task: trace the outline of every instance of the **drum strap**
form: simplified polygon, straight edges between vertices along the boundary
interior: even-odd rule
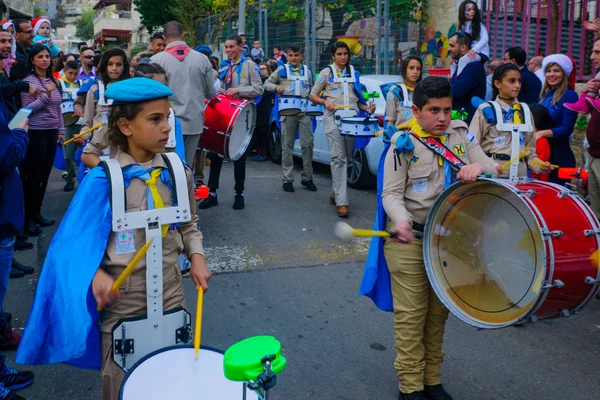
[[[411,135],[418,140],[430,150],[441,157],[451,165],[456,171],[466,165],[463,161],[455,155],[451,150],[434,137],[421,137],[414,133],[415,132],[410,131]]]
[[[338,70],[334,63],[330,65],[331,71],[332,69],[333,82],[337,82],[341,84],[343,93],[343,98],[344,106],[349,106],[349,96],[348,87],[349,89],[348,83],[353,83],[356,81],[354,67],[350,64],[350,76],[343,76],[343,73]]]
[[[284,65],[286,73],[287,79],[288,79],[294,82],[294,95],[299,97],[301,94],[301,86],[303,81],[308,81],[309,74],[307,66],[300,64],[295,68],[286,63]],[[301,75],[300,71],[304,72]]]

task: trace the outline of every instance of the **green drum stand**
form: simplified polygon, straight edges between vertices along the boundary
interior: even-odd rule
[[[224,374],[227,379],[238,382],[243,382],[243,400],[246,400],[246,387],[255,391],[261,400],[268,400],[269,396],[269,390],[274,387],[277,381],[277,374],[283,370],[286,366],[286,360],[281,354],[281,345],[278,340],[271,336],[255,336],[241,341],[233,345],[225,352],[223,364]]]

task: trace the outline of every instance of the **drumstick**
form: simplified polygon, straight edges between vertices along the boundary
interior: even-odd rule
[[[201,339],[202,314],[203,306],[203,289],[201,286],[198,290],[197,307],[196,319],[195,324],[194,347],[196,360],[197,360],[200,347]]]
[[[115,281],[112,286],[112,291],[116,293],[128,277],[133,272],[134,268],[144,255],[145,255],[153,240],[152,237],[138,252],[133,258],[124,270]],[[98,312],[102,310],[103,306],[102,304],[98,304],[97,308]]]
[[[515,161],[515,159],[519,159],[524,157],[527,154],[528,150],[527,148],[523,148],[519,153],[517,157],[506,162],[500,167],[500,170],[503,171],[510,166],[513,161]]]
[[[63,143],[63,146],[68,144],[77,139],[101,127],[106,124],[103,121],[102,123],[95,125],[88,129],[84,131],[79,134],[68,140]]]
[[[333,107],[336,109],[341,109],[350,108],[353,106],[351,105],[341,105]]]
[[[336,236],[345,241],[349,241],[356,237],[385,237],[383,238],[391,237],[395,237],[398,235],[394,232],[380,231],[375,230],[359,229],[354,229],[348,223],[338,222],[335,227],[334,232]]]
[[[590,262],[591,260],[594,265],[594,266],[598,266],[600,262],[599,257],[600,253],[600,249],[598,249],[594,251],[590,257]]]
[[[542,166],[546,166],[546,163],[542,161],[533,160],[533,161],[529,162],[533,165]],[[559,168],[559,165],[553,164],[549,164],[549,166],[556,169]]]

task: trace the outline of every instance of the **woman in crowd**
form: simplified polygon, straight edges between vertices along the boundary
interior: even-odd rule
[[[39,226],[49,226],[54,224],[55,220],[46,218],[41,215],[42,203],[45,195],[48,179],[51,171],[56,150],[56,144],[60,137],[64,136],[65,130],[61,110],[62,99],[58,84],[52,75],[50,51],[42,44],[35,44],[29,51],[29,62],[31,66],[31,71],[24,81],[36,87],[41,95],[35,97],[27,93],[20,93],[23,106],[33,109],[29,121],[29,143],[26,157],[19,168],[24,189],[26,230],[29,235],[36,236],[41,233]]]
[[[550,162],[561,167],[576,167],[576,160],[570,146],[570,137],[573,132],[577,117],[577,113],[562,106],[566,103],[575,103],[578,99],[577,93],[568,87],[568,77],[573,69],[573,63],[567,56],[560,54],[553,54],[544,58],[542,66],[546,79],[543,85],[540,100],[540,104],[548,110],[552,124],[552,128],[536,131],[536,138],[543,137],[548,139],[551,151]],[[558,178],[558,171],[554,170],[550,175],[550,181],[556,183],[563,184],[568,181]]]
[[[323,119],[325,134],[327,138],[331,156],[331,166],[333,189],[333,194],[329,200],[331,204],[336,205],[338,216],[344,218],[349,217],[347,187],[347,173],[348,161],[351,157],[354,146],[355,138],[350,136],[342,136],[339,131],[339,127],[335,120],[335,114],[339,112],[341,116],[357,115],[359,110],[372,114],[375,110],[375,104],[367,105],[363,97],[360,82],[359,74],[350,63],[350,50],[346,43],[339,41],[332,46],[332,64],[321,71],[310,94],[310,99],[313,103],[324,105],[326,110]]]
[[[252,142],[251,149],[256,151],[256,155],[251,158],[252,161],[269,161],[269,154],[268,150],[269,146],[269,123],[271,112],[273,106],[274,92],[265,91],[260,102],[257,106],[257,113],[255,129]],[[268,62],[261,62],[259,65],[261,79],[263,86],[267,78],[271,75],[272,71]]]
[[[416,84],[422,80],[422,71],[423,67],[421,58],[417,56],[411,55],[406,58],[402,64],[401,71],[403,82],[392,86],[387,93],[386,106],[386,122],[399,126],[411,120],[413,116],[412,109],[412,93]]]

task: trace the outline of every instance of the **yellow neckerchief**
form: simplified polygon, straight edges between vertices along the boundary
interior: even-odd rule
[[[407,89],[408,90],[412,92],[414,92],[414,88],[410,86],[405,83],[404,84],[404,85]]]
[[[409,127],[410,130],[419,137],[422,138],[432,137],[440,140],[445,147],[447,140],[447,136],[441,135],[443,136],[438,136],[434,135],[424,132],[422,128],[414,116],[410,122]],[[438,161],[440,166],[443,166],[444,159],[440,156],[438,156]]]
[[[343,73],[346,72],[346,67],[345,67],[340,71],[338,68],[337,64],[334,63],[336,74],[337,72],[338,77],[342,78],[343,77]]]
[[[145,181],[149,188],[154,204],[155,209],[161,209],[165,207],[164,203],[161,197],[157,187],[157,181],[161,174],[161,168],[158,168],[151,171],[150,174],[151,178]],[[166,236],[169,226],[170,225],[166,224],[161,226],[162,237],[164,238]]]
[[[512,108],[513,114],[513,118],[511,119],[512,123],[517,125],[523,123],[521,116],[523,115],[523,110],[521,105],[517,99],[513,99],[515,100],[513,104],[510,104],[503,99],[501,99],[498,97],[496,101],[500,104],[500,102],[507,105],[509,109],[504,111],[510,111]]]

